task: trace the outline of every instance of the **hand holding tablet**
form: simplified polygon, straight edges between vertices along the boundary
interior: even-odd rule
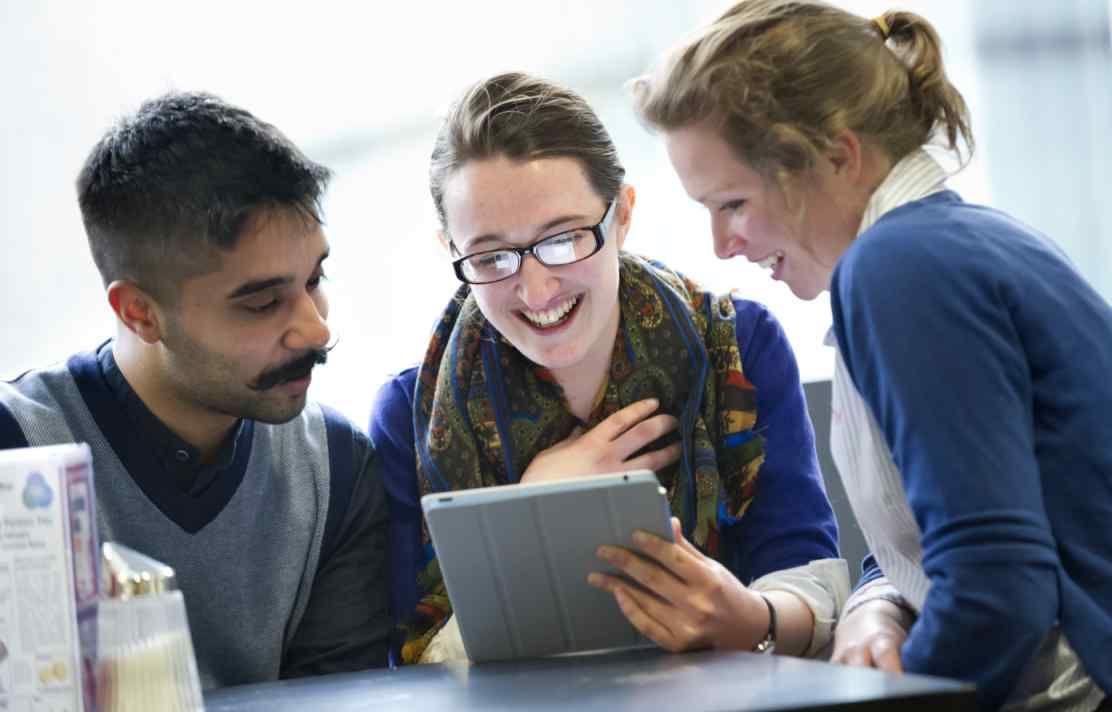
[[[634,530],[646,531],[670,541],[669,504],[653,472],[643,471],[580,478],[536,485],[523,484],[426,495],[421,502],[468,657],[474,662],[540,656],[651,644],[625,618],[612,595],[587,583],[588,574],[608,568],[596,555],[600,545],[632,548]]]
[[[699,551],[683,537],[678,519],[672,517],[672,539],[666,540],[640,531],[633,534],[633,551],[613,546],[600,546],[599,557],[624,574],[591,573],[588,578],[589,583],[612,593],[626,616],[641,633],[661,646],[673,652],[709,647],[729,649],[754,650],[771,626],[769,606],[760,594],[748,589],[723,565]]]

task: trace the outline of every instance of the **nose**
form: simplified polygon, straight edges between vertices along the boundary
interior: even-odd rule
[[[326,322],[328,311],[327,299],[319,291],[315,293],[303,293],[297,300],[290,325],[284,337],[284,345],[288,350],[302,352],[326,347],[331,338],[331,334]]]
[[[548,267],[542,264],[531,255],[526,255],[516,278],[516,289],[518,297],[525,303],[526,307],[532,310],[539,310],[547,307],[552,298],[558,290],[559,280]]]
[[[731,229],[732,215],[724,214],[716,210],[711,219],[711,228],[714,244],[715,255],[720,259],[728,260],[742,253],[747,243],[736,231]]]

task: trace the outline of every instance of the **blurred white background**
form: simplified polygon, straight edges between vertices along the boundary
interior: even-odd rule
[[[731,4],[724,0],[567,1],[475,0],[471,2],[345,3],[216,2],[97,1],[35,3],[0,1],[0,86],[3,92],[0,226],[3,237],[0,372],[5,378],[94,346],[114,332],[114,322],[86,246],[72,184],[89,148],[116,118],[151,96],[173,89],[209,90],[277,125],[310,155],[336,172],[325,207],[333,256],[328,263],[333,328],[342,341],[314,382],[314,395],[365,426],[373,394],[388,374],[420,359],[430,326],[457,284],[434,236],[437,223],[427,188],[427,160],[442,112],[463,86],[495,72],[522,68],[565,83],[589,97],[611,132],[639,197],[628,248],[659,258],[716,289],[735,288],[770,307],[786,327],[806,381],[829,377],[832,353],[820,344],[830,321],[826,299],[804,304],[752,265],[714,259],[705,213],[687,200],[669,167],[661,143],[637,124],[623,83],[651,66],[665,49]],[[975,161],[952,182],[970,201],[994,203],[1054,236],[1107,297],[1112,293],[1112,213],[1108,200],[1112,127],[1109,0],[913,0],[900,5],[928,16],[944,37],[950,75],[970,102],[979,145]],[[837,3],[868,17],[889,8],[886,2],[848,1]]]

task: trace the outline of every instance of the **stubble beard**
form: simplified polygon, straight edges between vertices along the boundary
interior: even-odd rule
[[[171,358],[167,361],[167,377],[176,392],[176,398],[194,409],[237,418],[245,418],[269,424],[283,424],[296,418],[306,406],[307,393],[296,396],[284,396],[277,387],[263,390],[252,390],[240,375],[233,360],[204,348],[175,325],[164,340]]]

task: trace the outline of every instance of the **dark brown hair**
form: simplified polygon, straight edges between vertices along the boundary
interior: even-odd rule
[[[452,108],[440,131],[431,156],[430,189],[442,226],[446,227],[443,205],[444,185],[450,175],[468,162],[504,156],[517,162],[552,157],[572,157],[580,162],[588,180],[598,195],[608,202],[617,196],[625,174],[610,136],[586,100],[574,92],[549,81],[522,73],[507,73],[483,80],[470,87]]]
[[[105,286],[118,279],[130,280],[164,303],[175,303],[181,282],[216,268],[220,251],[230,251],[254,222],[274,211],[286,211],[311,225],[321,223],[320,202],[330,177],[328,169],[310,160],[276,128],[244,110],[207,93],[170,93],[144,103],[135,114],[118,121],[91,150],[77,180],[78,201],[92,254]]]

